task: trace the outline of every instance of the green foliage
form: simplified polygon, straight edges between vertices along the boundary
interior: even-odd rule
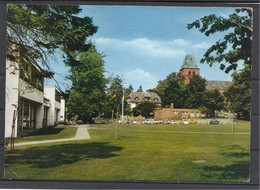
[[[83,18],[75,16],[81,12],[81,8],[77,6],[49,5],[33,5],[9,4],[7,12],[7,60],[31,63],[37,63],[41,62],[46,68],[50,69],[47,62],[47,57],[52,56],[57,48],[66,54],[65,61],[68,65],[73,66],[79,64],[79,61],[72,56],[74,53],[79,52],[86,51],[90,48],[91,44],[86,41],[87,37],[91,36],[97,32],[97,27],[93,25],[92,18],[86,17]]]
[[[174,103],[175,107],[180,108],[184,106],[183,97],[184,99],[184,89],[185,87],[183,81],[183,77],[179,74],[175,72],[174,72],[170,74],[163,80],[159,80],[155,90],[162,100],[162,106],[166,106],[171,104],[169,103]]]
[[[85,122],[93,122],[91,118],[95,117],[101,113],[105,100],[106,95],[105,92],[107,81],[104,75],[105,70],[104,65],[103,56],[97,52],[94,46],[93,46],[86,52],[79,53],[78,58],[80,64],[71,68],[69,71],[70,74],[68,78],[72,81],[72,84],[70,96],[68,100],[69,117],[73,117],[78,114],[78,119],[82,120]]]
[[[136,92],[143,92],[142,86],[140,84],[138,91]]]
[[[115,76],[111,76],[108,78],[107,93],[106,100],[104,106],[104,117],[107,118],[111,118],[111,116],[114,118],[118,117],[117,116],[117,112],[119,112],[121,113],[122,100],[123,90],[123,81],[121,77],[117,75]],[[111,97],[114,92],[116,95],[117,96],[111,99]],[[114,115],[113,116],[110,114],[114,113]]]
[[[223,39],[220,39],[211,46],[204,55],[200,62],[209,64],[211,66],[216,62],[220,63],[220,69],[225,70],[226,74],[227,73],[232,70],[236,70],[238,65],[236,64],[239,60],[243,61],[245,65],[251,65],[252,53],[252,29],[253,25],[252,18],[252,9],[248,8],[243,8],[235,10],[237,11],[227,17],[220,16],[218,17],[214,14],[204,17],[199,20],[197,20],[192,23],[187,25],[187,29],[198,28],[200,32],[208,36],[218,32],[228,31],[229,33],[224,36]],[[226,65],[227,62],[230,65]]]
[[[250,81],[251,75],[251,70],[249,66],[245,66],[240,72],[234,72],[232,75],[233,79],[233,83],[228,89],[225,93],[226,98],[227,96],[227,101],[230,103],[228,108],[233,112],[236,113],[238,118],[241,118],[246,120],[250,120],[251,97],[251,79]]]
[[[174,103],[174,107],[177,108],[182,108],[184,105],[185,96],[184,96],[185,91],[185,87],[182,81],[176,81],[171,83],[166,87],[164,91],[164,96],[162,98],[162,105],[164,106],[171,105],[169,104]]]
[[[215,111],[222,111],[220,110],[224,109],[225,104],[224,103],[224,96],[220,94],[219,90],[215,89],[213,90],[208,90],[204,93],[203,102],[203,106],[204,106],[202,110],[204,114],[206,114],[207,117],[215,117]]]
[[[127,87],[125,91],[127,96],[129,96],[134,90],[133,86],[130,84],[128,88]]]
[[[157,106],[153,103],[148,101],[144,101],[140,103],[133,109],[133,114],[134,116],[138,116],[140,115],[146,118],[148,118],[152,116],[151,112],[152,113],[153,113],[156,107]]]
[[[193,109],[194,108],[200,108],[203,104],[203,94],[205,93],[206,85],[206,80],[202,78],[202,77],[198,75],[194,75],[190,80],[189,84],[187,86],[186,84],[185,93],[185,108]]]

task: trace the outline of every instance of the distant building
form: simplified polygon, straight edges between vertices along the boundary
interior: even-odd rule
[[[219,91],[222,95],[232,84],[232,82],[230,81],[217,81],[207,80],[206,83],[206,89],[208,90],[212,90],[216,89],[219,90]]]
[[[187,54],[185,58],[181,67],[180,72],[184,78],[184,83],[187,84],[189,83],[191,78],[195,75],[200,75],[200,69],[196,63],[195,58],[193,55],[189,54]]]
[[[194,55],[188,54],[187,54],[184,59],[183,63],[179,72],[181,73],[184,78],[184,83],[187,84],[189,83],[191,78],[195,75],[200,75],[200,69],[196,63]],[[206,80],[206,89],[209,90],[218,89],[220,93],[224,94],[223,93],[232,85],[232,82],[230,81],[220,81]]]
[[[157,120],[164,119],[193,119],[200,118],[202,115],[200,110],[196,109],[178,109],[174,108],[174,104],[172,103],[170,106],[170,108],[166,108],[156,109],[154,112],[154,119],[159,119]]]
[[[130,108],[132,109],[134,108],[140,103],[144,101],[148,101],[154,103],[158,106],[161,106],[161,99],[157,93],[153,92],[152,92],[146,91],[148,92],[133,92],[129,95],[128,102],[130,104]]]
[[[156,109],[154,112],[154,119],[186,119],[199,118],[199,117],[203,116],[200,111],[201,110],[195,109],[177,109],[173,107],[172,103],[170,108],[166,108]],[[179,72],[181,73],[184,79],[184,83],[187,85],[190,81],[192,77],[196,75],[200,75],[200,69],[196,63],[194,55],[188,54],[187,53],[184,60]],[[232,85],[232,81],[218,81],[206,80],[206,89],[209,90],[217,89],[222,94]]]

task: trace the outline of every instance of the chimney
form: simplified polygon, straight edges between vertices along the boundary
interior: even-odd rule
[[[171,111],[173,111],[174,105],[175,104],[171,103],[170,106]]]

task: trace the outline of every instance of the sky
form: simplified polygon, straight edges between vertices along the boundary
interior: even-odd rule
[[[227,16],[234,12],[234,8],[221,8],[207,7],[203,8],[191,7],[163,7],[159,6],[155,7],[147,6],[81,6],[82,10],[79,16],[85,16],[92,17],[94,25],[98,26],[98,32],[88,39],[95,44],[98,51],[103,53],[105,62],[106,76],[112,75],[119,75],[124,81],[124,86],[127,87],[131,84],[136,91],[141,84],[144,91],[156,87],[158,80],[163,80],[168,75],[173,72],[179,72],[186,54],[193,54],[200,69],[200,75],[208,80],[214,80],[231,81],[231,71],[228,75],[223,71],[219,69],[219,64],[215,63],[211,68],[208,64],[201,64],[200,61],[207,49],[218,40],[223,38],[225,32],[217,33],[207,37],[196,29],[187,30],[187,24],[210,14],[215,14],[218,16]],[[62,63],[62,58],[58,57],[59,63],[52,68],[61,74],[55,76],[57,81],[61,82],[61,88],[65,89],[70,86],[70,82],[64,78],[69,70]],[[50,79],[46,83],[54,83]]]

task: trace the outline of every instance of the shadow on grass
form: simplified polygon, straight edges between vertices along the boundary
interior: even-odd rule
[[[32,165],[29,167],[40,168],[48,168],[60,166],[66,164],[72,164],[82,160],[97,159],[102,159],[117,156],[119,155],[112,153],[116,151],[120,151],[124,148],[110,145],[108,143],[98,142],[90,142],[92,143],[78,144],[62,144],[58,145],[46,146],[34,147],[26,149],[18,150],[6,154],[5,161],[6,164],[25,164]]]
[[[203,176],[216,179],[216,178],[221,179],[227,180],[230,179],[245,179],[245,180],[249,178],[249,161],[240,161],[233,164],[224,166],[207,166],[202,169],[206,172],[203,175]]]
[[[226,180],[230,179],[234,179],[238,180],[239,179],[243,179],[247,180],[249,177],[249,150],[247,150],[237,145],[236,145],[229,147],[229,152],[227,152],[220,154],[228,158],[231,160],[234,160],[232,164],[224,166],[207,166],[203,167],[204,172],[205,171],[204,175],[205,177],[222,179]]]

